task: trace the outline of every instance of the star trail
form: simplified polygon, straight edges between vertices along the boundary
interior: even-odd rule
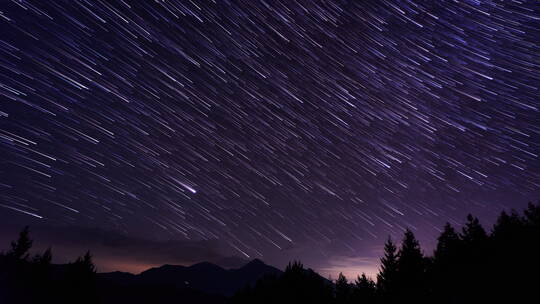
[[[469,211],[488,221],[504,208],[517,208],[540,196],[540,68],[540,8],[536,1],[369,1],[16,1],[1,1],[0,7],[0,214],[22,227],[29,221],[68,227],[93,227],[148,239],[218,241],[239,257],[264,259],[281,266],[292,258],[302,259],[315,268],[331,272],[339,256],[341,268],[352,267],[379,252],[387,235],[398,236],[409,226],[422,240],[432,240],[444,222],[460,225]]]

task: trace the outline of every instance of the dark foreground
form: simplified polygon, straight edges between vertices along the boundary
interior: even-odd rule
[[[466,223],[458,233],[449,223],[443,229],[433,256],[424,256],[419,244],[412,231],[406,230],[399,248],[388,238],[376,282],[362,274],[351,283],[342,275],[334,282],[325,279],[310,269],[305,269],[299,261],[292,263],[282,272],[257,260],[235,270],[226,270],[210,263],[201,263],[188,267],[167,265],[146,271],[139,275],[124,273],[97,274],[89,252],[67,265],[51,265],[52,252],[48,250],[34,256],[29,255],[32,244],[27,227],[22,231],[17,241],[12,242],[10,251],[0,254],[0,303],[247,303],[460,303],[535,303],[539,301],[538,285],[540,273],[540,204],[530,204],[522,214],[502,212],[492,229],[486,231],[475,217],[468,215]]]

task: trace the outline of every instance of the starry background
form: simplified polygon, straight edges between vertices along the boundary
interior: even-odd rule
[[[540,196],[540,103],[540,8],[536,1],[226,1],[2,1],[0,5],[0,222],[5,240],[24,224],[32,224],[42,243],[58,247],[57,258],[83,246],[95,250],[101,270],[138,270],[167,262],[188,263],[203,259],[215,260],[231,256],[244,259],[258,258],[281,267],[290,259],[300,259],[323,274],[375,272],[382,244],[388,235],[398,240],[405,226],[414,230],[428,254],[441,227],[447,221],[459,226],[470,211],[488,224],[504,208],[519,208]],[[166,253],[150,260],[134,253],[145,248],[165,248]]]

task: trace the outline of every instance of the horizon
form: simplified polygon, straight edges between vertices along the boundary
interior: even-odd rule
[[[134,275],[138,275],[148,270],[165,266],[175,266],[190,267],[199,264],[209,263],[218,266],[223,269],[230,270],[239,269],[256,260],[284,272],[287,265],[296,261],[302,262],[301,259],[293,258],[283,265],[277,265],[269,263],[259,258],[246,259],[236,255],[226,256],[222,256],[213,261],[205,260],[198,260],[187,262],[179,262],[149,263],[144,263],[140,261],[133,263],[126,262],[125,257],[118,256],[116,260],[108,257],[102,257],[95,255],[91,248],[83,249],[83,247],[76,249],[70,246],[68,240],[69,255],[63,255],[59,258],[54,255],[52,262],[61,265],[67,264],[73,261],[82,254],[79,254],[86,250],[91,252],[96,266],[97,273],[107,273],[116,272],[129,273]],[[342,274],[347,278],[352,281],[364,274],[370,279],[377,283],[377,276],[380,272],[380,256],[376,258],[368,258],[357,256],[345,256],[335,259],[336,264],[331,264],[326,268],[318,268],[305,265],[308,269],[312,269],[325,278],[331,280],[335,280]],[[54,249],[50,244],[55,240],[49,240],[49,245],[39,240],[34,240],[33,249],[29,252],[32,254],[37,254],[44,251],[49,248]],[[428,257],[433,255],[434,248],[425,248],[420,244],[423,254]],[[4,246],[0,245],[0,252],[7,252],[9,242],[4,240],[0,236],[0,242],[4,243]],[[480,223],[487,232],[491,232],[492,228],[484,223]],[[389,235],[388,237],[398,244],[402,239],[393,239]],[[511,210],[501,210],[505,212],[512,212],[517,210],[513,209]],[[459,232],[463,225],[455,227]],[[173,242],[176,240],[168,240],[164,243]],[[106,235],[107,231],[102,231],[102,235]],[[100,242],[107,243],[105,238]],[[31,226],[28,226],[31,233],[32,231]],[[352,260],[352,264],[346,262]],[[65,243],[66,239],[60,242]],[[352,267],[349,265],[359,265]]]

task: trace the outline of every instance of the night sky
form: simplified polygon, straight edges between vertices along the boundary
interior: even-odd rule
[[[6,248],[18,229],[30,223],[38,247],[52,246],[58,262],[93,249],[100,270],[134,270],[167,263],[188,264],[203,260],[218,262],[258,258],[282,268],[290,259],[299,259],[323,274],[375,272],[384,241],[389,235],[398,241],[405,227],[412,228],[428,255],[444,222],[460,225],[470,211],[488,226],[502,209],[519,208],[540,197],[540,8],[537,1],[392,1],[388,0],[344,1],[88,1],[3,1],[0,7],[0,248]]]

